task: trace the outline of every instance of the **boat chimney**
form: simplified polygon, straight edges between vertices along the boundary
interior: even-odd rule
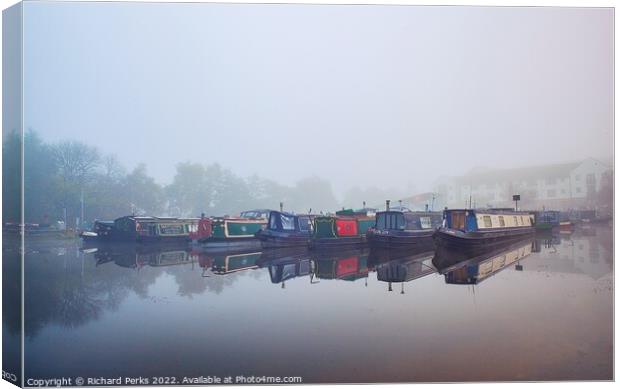
[[[280,211],[281,212],[283,212],[283,202],[281,202],[279,203]]]
[[[363,201],[363,209],[367,208],[366,207],[366,203],[367,202]]]
[[[427,204],[425,204],[425,211],[428,212],[429,210],[429,205]]]
[[[390,200],[386,200],[386,211],[389,211],[390,205]]]

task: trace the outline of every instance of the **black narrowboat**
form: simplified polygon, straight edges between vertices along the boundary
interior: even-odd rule
[[[439,212],[423,212],[393,211],[387,211],[377,212],[374,227],[370,228],[367,233],[367,238],[368,242],[372,248],[379,248],[398,249],[415,247],[421,245],[432,244],[432,237],[435,230],[441,226],[442,220],[442,214]]]
[[[444,211],[443,226],[434,233],[435,245],[455,248],[470,252],[489,249],[494,246],[499,246],[529,237],[535,232],[533,215],[527,212],[514,211],[503,209],[453,209]]]
[[[84,241],[108,242],[136,242],[140,243],[153,242],[169,243],[176,242],[190,242],[190,234],[197,231],[199,218],[186,218],[186,219],[167,217],[125,216],[116,219],[112,222],[95,222],[93,231],[84,232],[80,235]]]
[[[302,246],[307,248],[312,232],[312,215],[298,215],[286,212],[270,211],[267,225],[264,230],[260,230],[255,234],[256,238],[260,240],[262,247],[266,249],[273,248],[298,247]]]

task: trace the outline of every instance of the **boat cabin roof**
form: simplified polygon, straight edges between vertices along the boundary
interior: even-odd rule
[[[200,218],[186,218],[166,217],[144,216],[123,216],[115,219],[115,221],[119,220],[126,219],[132,220],[140,222],[176,222],[174,221],[182,222],[186,222],[190,221],[192,222],[200,220]]]
[[[511,215],[524,215],[529,214],[532,212],[524,211],[515,211],[511,209],[503,209],[492,208],[488,209],[448,209],[443,212],[471,212],[475,214],[477,213],[488,214]]]

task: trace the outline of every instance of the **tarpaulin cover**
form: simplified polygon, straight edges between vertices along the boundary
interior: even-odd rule
[[[193,239],[201,239],[208,238],[211,236],[212,232],[212,221],[207,218],[203,218],[199,220],[197,232],[193,233],[194,232],[190,233],[190,238]]]
[[[358,235],[357,220],[340,220],[336,220],[336,231],[338,236],[354,236]]]

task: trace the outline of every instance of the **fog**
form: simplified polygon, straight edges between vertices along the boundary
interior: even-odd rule
[[[33,129],[47,142],[78,140],[114,155],[129,169],[145,162],[149,174],[162,184],[171,183],[178,162],[217,163],[243,177],[254,174],[288,185],[314,175],[330,181],[338,198],[352,186],[388,188],[411,194],[428,190],[440,175],[460,175],[475,167],[511,167],[570,161],[588,157],[611,158],[613,150],[613,9],[477,7],[276,5],[29,2],[24,4],[24,127]]]

